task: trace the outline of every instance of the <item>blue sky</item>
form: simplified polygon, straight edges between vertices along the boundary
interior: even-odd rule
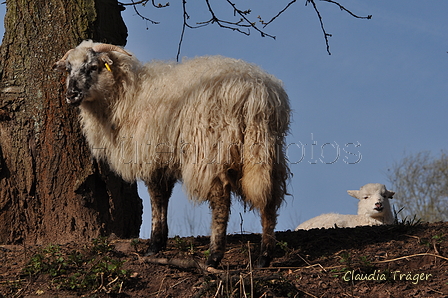
[[[293,110],[291,132],[287,139],[290,164],[293,175],[289,185],[290,193],[280,211],[277,230],[293,229],[301,222],[323,213],[332,212],[356,214],[357,200],[345,193],[349,189],[356,189],[367,183],[382,183],[391,188],[386,175],[387,169],[407,154],[428,150],[435,154],[448,147],[447,131],[448,93],[448,1],[378,0],[340,0],[341,4],[360,15],[373,15],[371,20],[355,19],[331,4],[317,1],[328,32],[332,34],[330,41],[332,56],[328,55],[318,19],[313,9],[302,0],[292,5],[287,12],[264,30],[268,33],[276,36],[276,40],[261,36],[252,30],[250,37],[211,25],[202,29],[188,30],[185,34],[181,57],[191,57],[217,54],[246,60],[256,64],[282,80],[289,95]],[[127,48],[142,61],[175,59],[182,25],[181,1],[171,1],[169,8],[157,9],[148,6],[139,10],[142,14],[161,23],[157,25],[149,24],[136,15],[131,7],[122,12],[129,31]],[[176,188],[170,203],[169,214],[170,236],[205,235],[209,234],[210,216],[207,204],[196,206],[187,200],[180,185]],[[247,232],[261,232],[258,214],[246,212],[236,200],[233,205],[228,233],[240,232],[242,214],[242,229]],[[258,0],[254,1],[233,1],[243,9],[251,8],[253,20],[260,14],[266,21],[289,1]],[[207,20],[207,10],[201,1],[187,1],[192,23]],[[150,233],[150,219],[149,198],[141,184],[139,188],[145,207],[144,222],[140,236],[147,238]],[[232,12],[225,8],[227,1],[214,1],[218,14],[232,17]],[[0,5],[0,11],[3,17],[5,5]]]

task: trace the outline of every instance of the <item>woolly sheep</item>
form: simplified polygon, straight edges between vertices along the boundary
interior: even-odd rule
[[[325,214],[315,217],[304,222],[297,227],[296,231],[300,229],[307,230],[315,228],[331,228],[336,226],[339,227],[353,227],[367,225],[371,225],[392,224],[394,220],[389,201],[395,193],[386,189],[385,185],[376,183],[371,183],[365,185],[358,190],[347,190],[348,194],[360,200],[358,204],[358,215],[344,215],[333,213]]]
[[[128,52],[117,46],[84,41],[79,46],[68,51],[52,68],[68,72],[66,98],[67,103],[79,107],[81,125],[93,155],[97,160],[105,160],[115,172],[128,181],[144,180],[151,198],[152,214],[151,246],[148,255],[165,249],[168,235],[167,217],[168,201],[175,183],[181,180],[189,198],[198,202],[209,201],[212,214],[210,253],[206,266],[217,267],[224,254],[231,194],[241,199],[243,203],[260,212],[263,233],[259,266],[268,266],[275,246],[274,231],[278,210],[286,192],[286,183],[289,173],[285,155],[285,135],[289,129],[290,110],[288,97],[280,80],[266,73],[256,66],[242,61],[218,56],[197,58],[177,63],[154,62],[142,64]]]

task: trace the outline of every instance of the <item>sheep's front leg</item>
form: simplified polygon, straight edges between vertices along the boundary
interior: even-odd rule
[[[175,180],[164,181],[164,180],[155,179],[156,182],[146,182],[150,196],[152,211],[152,219],[151,242],[150,247],[147,253],[148,255],[153,254],[165,249],[167,241],[168,235],[167,215],[168,211],[168,204],[175,182]]]
[[[210,239],[210,254],[205,265],[216,268],[218,266],[224,255],[226,243],[226,233],[230,210],[230,191],[225,187],[222,186],[212,190],[212,194],[209,200],[212,213],[211,238]]]

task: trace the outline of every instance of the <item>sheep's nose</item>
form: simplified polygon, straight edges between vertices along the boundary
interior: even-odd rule
[[[67,90],[66,95],[66,99],[68,100],[72,100],[76,98],[78,95],[80,93],[74,90]]]
[[[75,105],[79,105],[81,102],[82,97],[82,93],[80,91],[72,89],[68,89],[66,93],[66,100],[68,104]]]
[[[383,207],[382,203],[378,202],[376,204],[375,202],[375,207],[374,209],[378,211],[382,211],[384,207]]]
[[[72,102],[78,97],[79,93],[78,91],[72,90],[67,90],[66,94],[66,98],[67,102],[71,103]]]

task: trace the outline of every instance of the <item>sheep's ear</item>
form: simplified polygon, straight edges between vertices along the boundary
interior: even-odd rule
[[[66,69],[66,65],[65,60],[60,60],[53,64],[52,69],[55,71],[65,71]]]
[[[390,199],[393,199],[393,197],[395,194],[396,193],[392,191],[388,191],[387,189],[386,193],[386,197]]]
[[[53,65],[53,70],[65,71],[67,69],[66,64],[66,60],[70,54],[71,53],[75,50],[73,49],[69,49],[62,58],[54,64]]]
[[[347,193],[351,196],[356,198],[359,199],[358,194],[359,196],[359,190],[348,190]]]
[[[108,54],[109,53],[101,53],[100,57],[99,59],[105,63],[110,64],[108,65],[112,65],[113,63],[112,58],[111,60]]]

